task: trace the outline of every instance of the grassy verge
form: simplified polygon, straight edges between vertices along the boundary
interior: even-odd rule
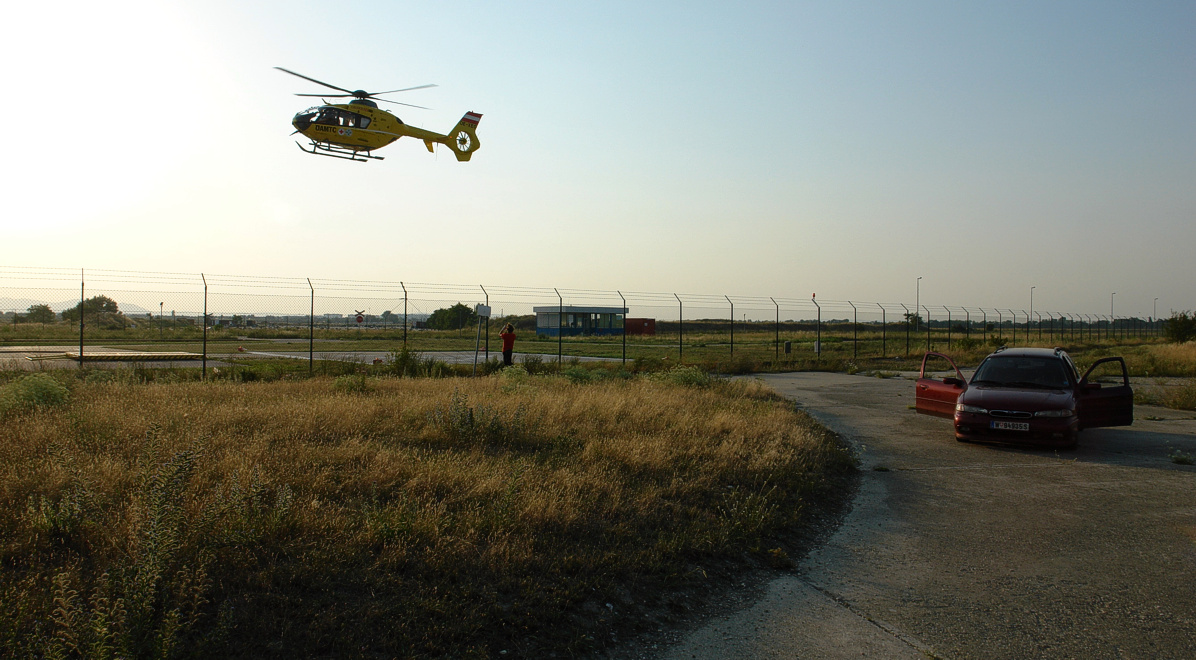
[[[696,368],[638,377],[535,376],[519,368],[478,379],[320,378],[271,382],[160,383],[98,382],[41,374],[6,384],[0,466],[0,655],[19,657],[534,657],[590,655],[669,604],[667,593],[705,588],[721,567],[783,561],[793,535],[853,470],[853,458],[832,436],[757,384],[712,380]]]
[[[1174,409],[1185,410],[1196,410],[1196,381],[1190,379],[1179,383],[1171,382],[1166,379],[1159,379],[1156,383],[1150,386],[1137,388],[1135,392],[1135,403],[1162,406]]]

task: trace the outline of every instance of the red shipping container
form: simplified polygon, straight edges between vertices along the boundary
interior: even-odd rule
[[[656,326],[655,319],[647,318],[625,318],[625,333],[628,335],[643,335],[654,336],[656,333]]]

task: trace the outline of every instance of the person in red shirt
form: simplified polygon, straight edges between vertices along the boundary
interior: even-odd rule
[[[508,323],[503,328],[500,337],[502,340],[502,353],[504,366],[513,366],[513,347],[516,336],[512,324]]]

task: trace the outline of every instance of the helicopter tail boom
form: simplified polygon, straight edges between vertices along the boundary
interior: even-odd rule
[[[466,113],[453,129],[449,133],[448,138],[445,142],[452,150],[459,161],[469,161],[473,152],[481,147],[476,134],[476,128],[483,115],[471,111]]]

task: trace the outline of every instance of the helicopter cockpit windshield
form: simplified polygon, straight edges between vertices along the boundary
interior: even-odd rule
[[[370,118],[354,113],[328,106],[319,109],[319,116],[315,119],[315,123],[319,124],[339,126],[359,128],[367,128],[370,122]]]

